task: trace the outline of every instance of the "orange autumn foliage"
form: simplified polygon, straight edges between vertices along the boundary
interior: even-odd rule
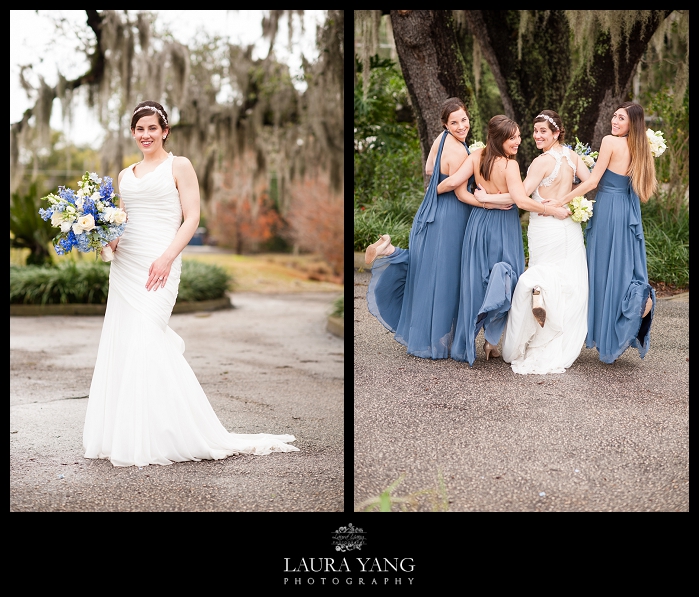
[[[329,180],[325,174],[314,178],[307,178],[292,182],[289,189],[290,199],[290,207],[285,218],[289,226],[289,237],[303,250],[319,254],[332,268],[342,284],[344,276],[344,202],[342,194],[335,194],[330,191]]]
[[[238,254],[258,252],[260,244],[268,241],[280,232],[283,227],[283,220],[275,209],[269,196],[267,183],[264,178],[255,176],[252,168],[246,167],[246,160],[242,158],[228,163],[218,177],[212,208],[212,216],[208,220],[210,236],[217,245],[234,249]]]

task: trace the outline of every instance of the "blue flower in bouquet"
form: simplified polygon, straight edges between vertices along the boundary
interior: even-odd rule
[[[597,157],[599,155],[597,151],[592,152],[590,145],[582,142],[576,137],[576,143],[574,147],[571,147],[576,154],[580,155],[588,170],[592,170],[596,162]],[[565,146],[571,148],[570,144]]]
[[[50,220],[54,227],[60,228],[60,233],[52,240],[57,255],[64,255],[76,247],[79,252],[101,251],[103,247],[123,234],[126,223],[126,213],[114,203],[118,196],[114,191],[111,177],[100,178],[96,173],[86,172],[77,184],[78,191],[60,185],[57,193],[51,193],[42,199],[48,202],[48,209],[39,208],[39,215],[46,221]],[[107,251],[107,260],[111,260],[111,253]]]

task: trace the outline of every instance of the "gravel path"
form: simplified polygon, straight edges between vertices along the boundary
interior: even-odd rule
[[[308,511],[341,512],[345,509],[344,472],[344,341],[325,329],[335,293],[310,293],[267,295],[245,293],[232,295],[234,309],[173,315],[170,325],[186,342],[186,356],[224,426],[234,433],[292,433],[301,451],[264,456],[238,455],[223,460],[118,468],[104,460],[83,459],[82,432],[88,394],[103,317],[91,316],[10,317],[11,383],[10,416],[10,511]]]
[[[473,367],[451,360],[434,361],[412,357],[367,310],[365,296],[371,273],[358,269],[354,275],[354,373],[355,426],[354,506],[370,507],[371,500],[397,481],[392,496],[413,500],[403,503],[407,509],[420,511],[545,512],[578,511],[688,512],[689,506],[688,435],[688,398],[689,364],[688,333],[688,294],[658,301],[649,351],[642,361],[635,350],[628,350],[614,365],[601,364],[594,349],[585,349],[567,373],[556,375],[515,375],[502,359],[484,361],[482,332],[477,340],[478,354]]]

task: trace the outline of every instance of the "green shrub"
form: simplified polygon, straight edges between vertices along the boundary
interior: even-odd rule
[[[370,90],[365,97],[361,87],[355,88],[354,103],[354,250],[362,252],[382,234],[391,234],[393,244],[408,249],[409,233],[413,218],[424,196],[424,187],[419,140],[415,123],[398,119],[399,106],[409,105],[406,88],[400,71],[392,61],[373,57],[372,62]],[[357,67],[362,70],[361,62]]]
[[[676,205],[677,213],[668,208],[668,201],[651,199],[648,203],[642,204],[641,213],[645,239],[649,281],[662,282],[669,285],[679,287],[688,287],[689,283],[689,209],[687,205]]]
[[[107,299],[109,266],[103,262],[87,261],[79,263],[72,261],[65,261],[56,266],[46,266],[32,265],[24,266],[10,265],[10,303],[35,305],[87,303],[92,304],[105,304]]]
[[[30,249],[26,259],[28,265],[50,265],[52,261],[52,256],[50,251],[51,239],[56,235],[57,231],[50,223],[43,220],[39,214],[39,209],[47,206],[40,200],[41,196],[36,181],[30,185],[26,195],[18,191],[11,194],[10,209],[10,246],[19,249]]]
[[[224,297],[232,281],[230,274],[223,267],[213,264],[209,264],[193,260],[183,260],[181,279],[177,301],[198,301],[218,299]]]
[[[66,261],[60,263],[56,266],[10,265],[10,304],[40,305],[51,304],[106,304],[109,284],[109,271],[110,265],[101,261]],[[232,278],[228,272],[220,266],[187,260],[183,260],[182,271],[177,302],[211,300],[223,297],[232,283]]]

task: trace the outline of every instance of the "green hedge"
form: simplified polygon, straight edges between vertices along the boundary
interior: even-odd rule
[[[10,265],[10,303],[32,305],[63,304],[106,304],[109,284],[109,264],[99,261],[67,261],[54,266],[24,266]],[[181,277],[177,302],[202,301],[222,298],[232,285],[232,277],[223,267],[191,260],[183,260]]]

